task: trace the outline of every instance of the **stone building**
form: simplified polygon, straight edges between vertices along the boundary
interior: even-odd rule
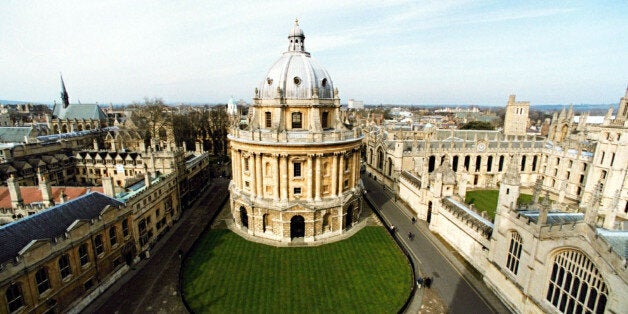
[[[509,135],[522,136],[526,135],[528,124],[530,104],[528,101],[515,101],[515,95],[510,95],[506,108],[505,118],[503,131],[505,135]]]
[[[236,226],[257,237],[282,241],[291,241],[296,238],[303,238],[305,242],[312,242],[341,234],[355,223],[361,211],[361,186],[359,168],[361,142],[363,138],[358,130],[342,123],[340,112],[340,100],[329,73],[306,52],[304,44],[305,37],[297,22],[288,35],[289,47],[269,70],[254,94],[253,103],[249,109],[250,122],[244,130],[234,126],[229,134],[233,179],[230,186],[232,213]]]
[[[46,122],[52,134],[56,134],[87,130],[98,129],[105,127],[109,125],[109,121],[107,116],[97,104],[70,104],[68,95],[62,76],[61,78],[62,90],[61,94],[62,102],[59,104],[55,103],[52,115],[47,115]]]

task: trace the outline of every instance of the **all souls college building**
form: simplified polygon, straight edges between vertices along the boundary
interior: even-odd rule
[[[288,49],[272,66],[257,88],[249,112],[249,122],[246,128],[233,127],[229,136],[231,147],[233,178],[230,188],[232,213],[236,226],[256,237],[286,242],[301,238],[306,242],[314,242],[339,235],[352,227],[361,211],[360,150],[363,137],[357,129],[343,123],[340,116],[340,98],[329,73],[311,57],[305,49],[303,32],[296,23],[290,33]]]

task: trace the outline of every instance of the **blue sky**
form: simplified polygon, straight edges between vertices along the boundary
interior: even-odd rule
[[[128,103],[158,96],[168,102],[224,102],[231,96],[248,100],[268,69],[287,48],[287,36],[297,16],[306,36],[305,47],[330,73],[344,103],[351,97],[371,104],[506,104],[509,93],[535,104],[616,103],[624,95],[628,81],[628,1],[355,1],[146,1],[9,1],[0,3],[0,99],[52,102],[59,99],[59,72],[63,73],[71,102]]]

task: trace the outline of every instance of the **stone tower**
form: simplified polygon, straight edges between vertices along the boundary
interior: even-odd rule
[[[507,135],[523,136],[526,135],[526,130],[527,130],[529,114],[530,104],[528,101],[515,101],[515,95],[510,95],[506,109],[505,119],[504,124],[504,134]]]
[[[249,125],[243,129],[233,126],[228,137],[230,141],[233,177],[230,187],[232,215],[236,226],[257,237],[287,242],[297,239],[312,242],[341,234],[354,225],[361,210],[361,187],[359,173],[361,135],[356,128],[350,129],[341,121],[338,93],[328,72],[305,51],[303,32],[295,20],[295,25],[288,35],[289,47],[268,71],[255,91],[252,104],[249,109]]]

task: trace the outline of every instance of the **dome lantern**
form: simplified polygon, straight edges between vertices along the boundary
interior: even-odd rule
[[[295,25],[291,31],[288,37],[289,41],[290,42],[288,51],[295,52],[305,52],[304,41],[305,37],[303,31],[299,28],[298,19],[295,19]]]

